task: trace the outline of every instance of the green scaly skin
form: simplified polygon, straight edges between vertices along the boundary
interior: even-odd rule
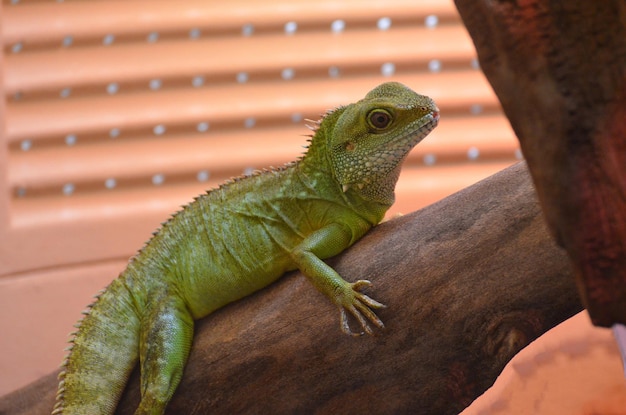
[[[410,150],[436,126],[439,116],[438,109],[432,100],[398,83],[385,83],[372,90],[361,101],[329,112],[312,128],[315,132],[306,153],[301,159],[282,168],[260,172],[252,176],[234,180],[201,196],[170,218],[128,265],[127,269],[103,291],[77,327],[60,381],[54,414],[113,414],[134,364],[140,363],[142,400],[135,414],[162,414],[180,381],[193,339],[194,321],[231,302],[246,296],[270,284],[287,271],[298,269],[339,308],[342,330],[349,334],[348,315],[353,315],[365,333],[372,333],[372,325],[381,329],[384,325],[372,310],[385,306],[360,292],[370,281],[347,282],[322,260],[344,251],[381,220],[394,200],[394,190],[402,162]]]

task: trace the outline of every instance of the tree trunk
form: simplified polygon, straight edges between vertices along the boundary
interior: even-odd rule
[[[226,307],[198,322],[194,346],[183,380],[167,412],[171,414],[364,413],[457,414],[491,386],[507,362],[532,340],[582,309],[566,256],[548,236],[525,165],[521,162],[465,190],[417,212],[381,224],[348,251],[329,262],[348,280],[366,278],[374,282],[370,295],[389,306],[378,313],[387,326],[375,336],[349,337],[340,332],[338,311],[300,275],[293,272],[263,291]],[[47,414],[52,409],[57,382],[53,374],[0,400],[0,414]],[[136,370],[119,407],[118,414],[132,414],[138,403],[138,374]]]
[[[595,325],[610,326],[617,323],[626,324],[626,0],[550,0],[494,1],[454,0],[475,44],[483,71],[492,85],[519,140],[535,184],[548,225],[559,242],[568,252],[574,268],[581,296]]]

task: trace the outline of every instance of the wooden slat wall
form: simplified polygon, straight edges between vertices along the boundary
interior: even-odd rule
[[[197,194],[235,175],[296,159],[306,142],[303,118],[317,118],[324,110],[358,99],[379,82],[396,79],[435,99],[443,113],[439,128],[411,154],[398,187],[398,201],[394,211],[408,212],[438,199],[516,161],[519,156],[514,136],[475,60],[473,47],[450,0],[393,1],[349,0],[195,1],[133,0],[4,0],[1,6],[2,42],[2,142],[0,148],[0,332],[0,349],[11,348],[0,360],[1,393],[53,368],[62,355],[53,348],[38,351],[36,343],[61,344],[67,330],[57,328],[77,318],[75,297],[86,303],[86,293],[114,277],[110,268],[119,269],[166,216]],[[2,340],[20,337],[20,328],[9,318],[36,302],[43,316],[32,315],[34,327],[54,327],[43,343],[25,333],[21,342]],[[52,306],[56,310],[54,323],[43,319]]]

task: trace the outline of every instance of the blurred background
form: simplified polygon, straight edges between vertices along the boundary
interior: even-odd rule
[[[62,360],[68,333],[91,297],[123,269],[127,261],[169,215],[198,194],[234,176],[296,160],[307,143],[305,119],[317,120],[328,109],[357,100],[379,83],[395,79],[434,99],[442,111],[439,127],[410,154],[397,187],[397,203],[388,214],[414,211],[521,160],[518,144],[476,60],[474,49],[451,0],[392,1],[350,0],[231,0],[227,2],[191,0],[4,0],[0,6],[2,46],[0,128],[0,396],[54,370]]]

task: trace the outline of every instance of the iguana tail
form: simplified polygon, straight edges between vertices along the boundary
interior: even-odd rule
[[[85,316],[76,326],[79,330],[73,334],[68,354],[59,377],[60,381],[57,394],[57,401],[52,414],[113,414],[132,370],[138,359],[139,330],[140,326],[132,295],[126,286],[124,277],[120,277],[112,282],[108,288],[97,296],[97,300],[84,312]]]

